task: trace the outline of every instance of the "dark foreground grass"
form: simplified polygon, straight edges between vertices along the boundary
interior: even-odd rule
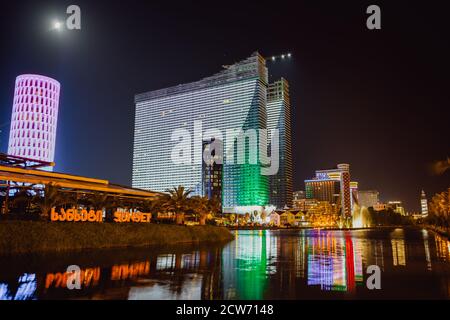
[[[113,248],[158,245],[166,245],[184,243],[215,242],[223,242],[231,240],[233,236],[226,228],[211,226],[183,226],[160,224],[125,224],[103,223],[65,223],[25,221],[1,221],[0,226],[0,255],[46,252],[53,252],[86,249]]]

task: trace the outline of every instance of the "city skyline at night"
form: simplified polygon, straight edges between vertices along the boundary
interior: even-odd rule
[[[358,302],[379,307],[384,301],[414,300],[414,308],[393,308],[393,317],[403,317],[406,309],[423,311],[427,316],[440,311],[415,304],[420,300],[450,300],[450,95],[449,84],[450,58],[448,11],[439,2],[415,3],[409,0],[385,1],[241,1],[75,0],[16,0],[3,3],[0,24],[0,269],[0,301],[17,311],[26,310],[39,314],[24,304],[28,301],[89,301],[104,314],[106,305],[100,300],[114,301],[108,310],[123,318],[132,316],[137,307],[168,318],[219,319],[242,317],[282,319],[312,311],[325,317],[367,316],[369,305],[361,313],[354,310]],[[119,300],[146,300],[141,304],[114,303]],[[74,316],[86,317],[82,308]]]
[[[288,5],[275,8],[279,13],[265,33],[256,33],[258,17],[268,16],[268,8],[258,8],[253,16],[246,15],[254,8],[249,4],[242,6],[239,14],[247,18],[239,28],[223,23],[225,18],[211,19],[208,6],[187,8],[180,5],[179,13],[162,4],[152,6],[134,1],[135,13],[126,13],[114,2],[106,8],[101,1],[97,3],[80,1],[79,5],[84,9],[82,30],[54,32],[48,30],[47,23],[53,17],[64,17],[66,5],[51,1],[42,6],[29,1],[8,4],[8,17],[2,21],[2,43],[12,43],[11,34],[24,34],[9,51],[2,51],[2,65],[0,101],[0,145],[2,150],[7,151],[15,77],[25,73],[42,74],[59,80],[63,88],[60,101],[60,116],[56,143],[55,170],[90,176],[105,177],[114,182],[131,185],[134,114],[133,97],[135,93],[189,82],[214,73],[221,65],[234,63],[257,49],[267,58],[270,82],[283,76],[289,80],[292,109],[292,126],[293,190],[302,189],[303,183],[316,168],[332,168],[335,163],[349,163],[361,189],[377,189],[388,199],[402,199],[408,211],[419,211],[421,189],[431,196],[447,186],[449,171],[433,176],[428,168],[434,162],[446,159],[448,153],[440,141],[447,136],[444,115],[446,97],[441,80],[448,66],[439,36],[439,18],[419,27],[421,32],[414,35],[427,46],[417,46],[418,40],[409,35],[415,33],[404,28],[405,16],[431,15],[428,10],[411,5],[404,14],[402,5],[388,4],[383,5],[384,23],[382,30],[372,32],[365,28],[365,5],[348,6],[335,4],[299,5],[302,10],[294,10]],[[204,29],[189,23],[193,16],[213,27]],[[148,12],[149,19],[136,19],[135,12]],[[289,52],[293,55],[289,60],[277,55]],[[12,21],[18,21],[17,30],[10,32]],[[284,33],[284,28],[292,31],[300,36]],[[228,46],[234,41],[240,42],[240,46]],[[419,92],[418,97],[411,97],[410,92]],[[131,54],[129,47],[137,48]]]

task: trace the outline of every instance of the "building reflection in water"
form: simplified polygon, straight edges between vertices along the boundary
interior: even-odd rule
[[[17,266],[13,262],[0,265],[0,300],[49,299],[171,299],[204,300],[227,299],[291,299],[341,295],[346,294],[357,295],[365,290],[365,271],[368,265],[379,265],[386,276],[395,275],[391,280],[399,279],[399,273],[411,276],[417,274],[419,264],[426,277],[422,285],[426,287],[432,280],[437,280],[439,297],[450,297],[450,290],[448,264],[450,260],[450,242],[445,238],[425,230],[416,232],[413,239],[405,239],[405,230],[397,229],[391,232],[381,231],[359,231],[315,230],[294,231],[236,231],[234,241],[224,246],[215,246],[204,248],[180,248],[155,252],[143,250],[135,252],[121,251],[117,254],[99,252],[94,258],[70,256],[66,259],[60,256],[56,259],[42,258],[41,263],[31,267],[23,262]],[[77,263],[81,268],[81,290],[68,290],[66,267]],[[408,266],[408,253],[411,259]]]
[[[423,229],[422,232],[424,244],[425,254],[426,259],[427,263],[427,270],[431,271],[432,269],[431,257],[430,252],[429,244],[428,237],[429,239],[428,231],[425,229]]]
[[[253,231],[244,231],[236,232],[236,241],[223,249],[222,267],[224,294],[224,299],[253,299],[274,298],[278,296],[267,296],[268,289],[270,280],[272,286],[270,291],[277,291],[279,298],[295,296],[295,287],[298,280],[303,281],[309,286],[318,286],[321,290],[332,291],[352,291],[363,282],[363,253],[364,247],[362,241],[352,238],[351,233],[311,230],[307,231],[302,230],[299,236],[284,237],[273,231],[264,231],[257,233]]]
[[[447,239],[437,234],[436,233],[434,238],[435,240],[436,254],[439,259],[445,262],[449,262],[450,260],[450,241]]]
[[[279,251],[278,238],[271,236],[271,233],[265,230],[259,231],[235,231],[235,241],[224,248],[222,254],[222,266],[223,274],[222,278],[224,290],[224,299],[263,299],[268,285],[268,275],[277,271],[270,264],[272,260],[276,258]]]
[[[6,283],[0,283],[0,300],[34,300],[37,298],[36,295],[37,287],[36,274],[30,274],[24,273],[18,277],[16,285],[9,285]]]
[[[393,265],[396,266],[406,266],[406,257],[405,248],[404,231],[401,229],[395,229],[391,234],[391,245],[392,249]]]
[[[321,290],[332,291],[353,291],[357,283],[363,282],[362,250],[361,243],[353,240],[349,233],[345,232],[342,236],[336,237],[336,234],[328,232],[319,232],[314,235],[306,238],[308,243],[308,275],[307,284],[310,286],[320,286]]]

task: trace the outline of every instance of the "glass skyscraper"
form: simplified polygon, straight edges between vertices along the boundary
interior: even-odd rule
[[[269,177],[260,173],[264,166],[259,160],[255,163],[251,161],[250,146],[253,136],[241,132],[250,132],[253,128],[258,139],[258,130],[267,128],[267,103],[268,73],[264,58],[256,52],[248,58],[229,66],[217,74],[199,81],[136,95],[134,100],[136,105],[133,162],[133,187],[161,191],[181,185],[191,189],[195,195],[203,195],[202,153],[204,141],[212,139],[223,142],[222,203],[223,211],[241,213],[259,210],[264,206],[269,204]],[[240,148],[236,138],[227,133],[236,130],[244,137],[244,148]],[[260,148],[267,151],[267,141],[260,140],[256,144],[258,156]],[[239,162],[239,156],[245,156],[245,163]],[[182,147],[182,153],[175,147]]]
[[[289,94],[289,86],[287,80],[283,79],[270,84],[269,83],[267,101],[267,126],[268,130],[279,129],[279,169],[277,174],[269,176],[270,192],[269,203],[281,209],[285,207],[292,207],[293,197],[292,172],[292,152],[291,129],[291,110]],[[270,143],[269,148],[270,151]]]

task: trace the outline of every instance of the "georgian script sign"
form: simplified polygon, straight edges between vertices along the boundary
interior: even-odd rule
[[[99,223],[103,222],[103,210],[88,210],[84,209],[80,210],[74,209],[66,209],[61,208],[59,213],[56,210],[56,208],[52,208],[50,217],[51,221],[72,222],[95,222]],[[114,214],[114,222],[119,223],[149,223],[151,219],[151,213],[133,212],[127,212],[116,211]]]
[[[51,221],[56,221],[79,222],[103,222],[103,214],[102,210],[86,210],[68,209],[66,210],[62,208],[60,209],[60,213],[56,212],[56,208],[52,208],[51,213]]]

